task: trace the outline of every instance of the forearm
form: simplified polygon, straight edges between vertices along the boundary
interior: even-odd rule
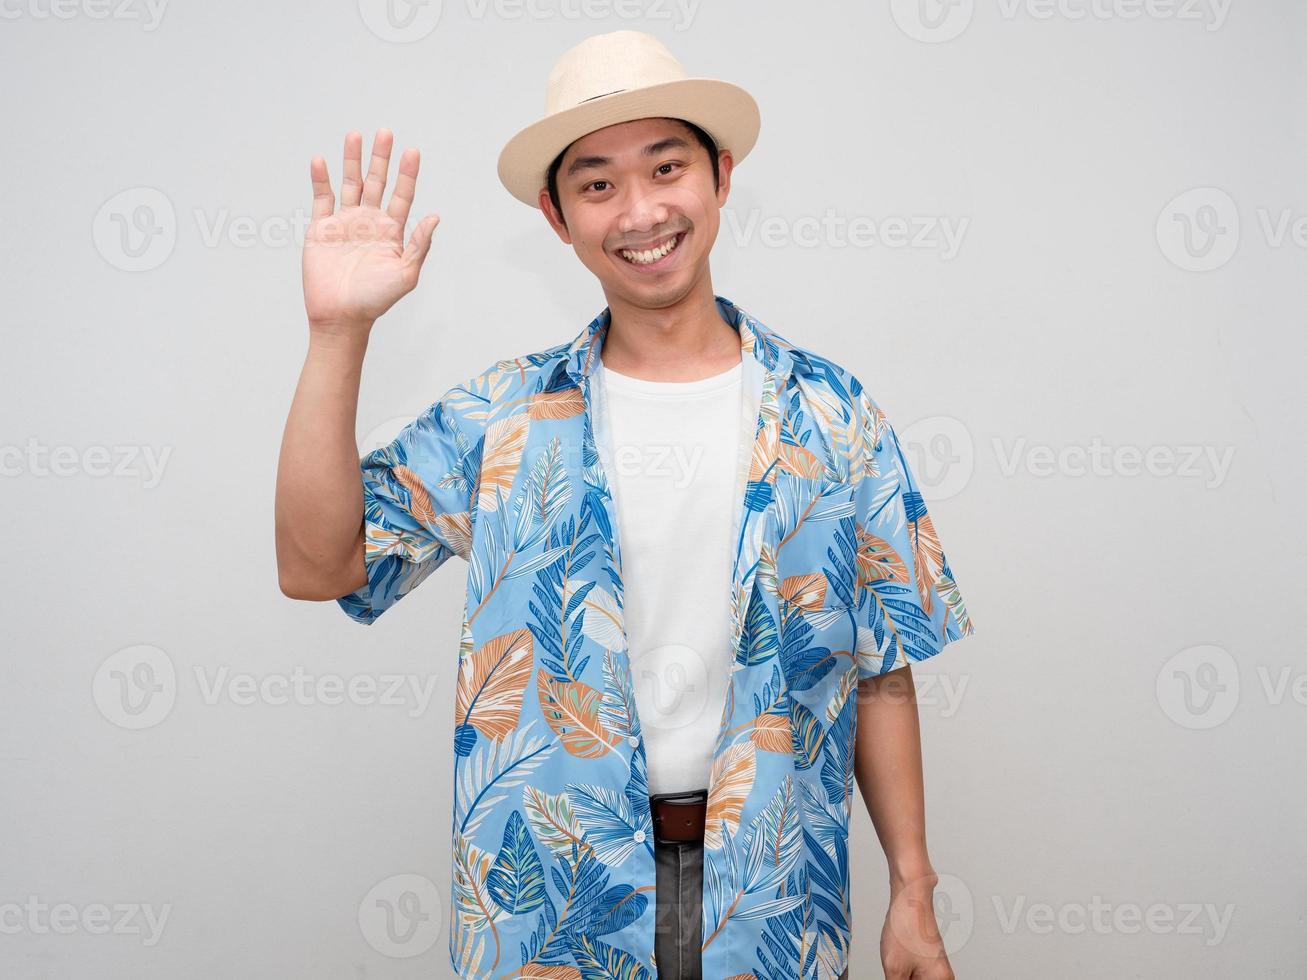
[[[355,329],[337,333],[311,331],[308,350],[286,423],[279,457],[275,503],[276,547],[280,585],[285,594],[307,599],[327,599],[364,584],[361,537],[363,502],[355,428],[362,367],[369,329]]]
[[[887,860],[891,884],[898,885],[934,874],[926,848],[923,777],[919,718],[910,665],[861,681],[858,690],[858,713],[855,752],[855,776]]]

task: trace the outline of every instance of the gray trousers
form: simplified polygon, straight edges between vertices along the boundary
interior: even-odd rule
[[[704,848],[702,841],[686,843],[655,840],[656,887],[655,952],[658,980],[703,980],[701,950],[703,945],[702,928],[703,858]],[[842,980],[848,980],[847,968],[842,975]]]

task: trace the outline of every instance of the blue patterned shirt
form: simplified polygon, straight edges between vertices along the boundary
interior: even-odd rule
[[[606,308],[572,341],[494,365],[448,391],[389,444],[363,456],[367,586],[337,600],[349,617],[370,624],[456,553],[468,563],[455,696],[450,953],[459,977],[653,980],[655,862],[645,757],[624,633],[622,562],[602,401],[595,394],[610,311]],[[704,857],[703,968],[706,977],[769,980],[837,977],[847,964],[851,929],[848,845],[858,681],[932,656],[975,629],[898,436],[878,404],[847,369],[787,340],[720,295],[717,309],[739,334],[747,396],[758,410],[748,482],[731,528],[735,551],[729,602],[733,664],[711,772]]]

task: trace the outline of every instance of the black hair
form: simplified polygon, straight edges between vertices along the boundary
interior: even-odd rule
[[[707,152],[711,162],[714,187],[715,191],[719,186],[719,171],[718,148],[716,142],[705,130],[693,123],[676,117],[676,121],[687,127]],[[564,156],[572,144],[568,144],[555,158],[548,169],[547,182],[550,199],[558,213],[563,215],[558,194],[557,174]]]

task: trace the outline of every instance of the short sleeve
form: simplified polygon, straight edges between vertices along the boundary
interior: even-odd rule
[[[938,654],[951,641],[974,633],[974,626],[911,467],[896,432],[875,400],[854,382],[853,393],[861,423],[862,463],[854,492],[858,574],[856,651],[859,679],[871,677]]]
[[[474,447],[460,431],[447,395],[411,422],[388,444],[364,455],[359,461],[364,498],[364,559],[368,582],[361,589],[335,600],[352,619],[368,625],[415,588],[455,553],[467,560],[471,543],[472,493],[478,470]]]

